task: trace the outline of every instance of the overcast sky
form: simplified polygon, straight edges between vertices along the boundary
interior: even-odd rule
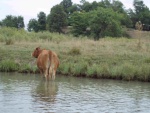
[[[37,14],[41,11],[46,12],[44,13],[49,14],[50,10],[54,5],[58,4],[62,1],[64,0],[0,0],[0,21],[6,17],[6,15],[21,16],[25,17],[24,18],[25,25],[27,25],[30,19],[33,18],[37,18]],[[120,0],[124,5],[126,9],[133,8],[133,0]],[[150,9],[150,0],[143,0],[145,5],[149,7]],[[73,3],[75,3],[79,4],[81,0],[72,0]],[[89,2],[97,1],[98,2],[102,0],[85,0]]]

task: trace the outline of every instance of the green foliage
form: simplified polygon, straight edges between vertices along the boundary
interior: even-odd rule
[[[69,14],[69,9],[72,5],[72,1],[70,0],[63,0],[60,4],[62,5],[64,10],[66,13],[67,14]]]
[[[2,27],[0,30],[0,35],[1,33],[0,38],[0,42],[4,42],[8,45],[16,43],[15,42],[15,41],[26,40],[30,39],[32,37],[29,37],[29,34],[23,29],[19,29],[19,30],[15,28],[6,27]]]
[[[11,27],[20,28],[24,28],[24,20],[22,16],[18,16],[18,17],[10,15],[7,15],[5,19],[2,20],[1,24],[2,26]]]
[[[46,30],[46,14],[44,12],[40,12],[38,15],[38,25],[39,31],[43,31]]]
[[[0,21],[0,26],[2,26],[2,21]]]
[[[25,27],[24,22],[24,18],[22,16],[18,16],[17,19],[17,26],[18,24],[17,28],[24,28]]]
[[[74,64],[74,65],[71,70],[72,74],[75,76],[85,76],[86,74],[87,69],[88,65],[86,62],[82,62],[78,63]]]
[[[35,19],[30,19],[29,23],[28,24],[28,31],[33,31],[35,32],[48,30],[51,32],[55,32],[62,33],[65,28],[66,32],[67,30],[75,36],[78,37],[81,35],[90,37],[94,37],[95,41],[102,37],[108,37],[106,36],[117,37],[124,36],[123,31],[122,33],[122,28],[128,28],[133,27],[137,21],[141,21],[143,23],[141,24],[146,24],[144,28],[148,30],[148,26],[150,23],[150,11],[148,7],[144,4],[144,1],[138,0],[134,0],[133,2],[134,10],[131,9],[127,10],[124,7],[123,3],[117,0],[113,0],[112,2],[109,0],[102,0],[98,2],[94,1],[95,2],[89,2],[85,0],[81,0],[79,4],[73,4],[72,0],[62,0],[59,5],[56,5],[52,7],[49,15],[47,17],[44,12],[40,12],[37,16],[37,20]],[[1,21],[0,22],[0,26],[14,27],[17,28],[24,28],[24,20],[22,16],[18,16],[7,15],[6,18]],[[69,26],[73,27],[72,32],[71,32],[67,29],[66,31],[67,26]]]
[[[14,44],[14,40],[11,38],[6,38],[5,42],[6,40],[6,45],[10,45]]]
[[[137,75],[137,79],[143,81],[150,81],[150,68],[149,64],[145,64],[147,65],[141,65],[138,69]]]
[[[150,63],[150,58],[147,58],[143,61],[146,63]]]
[[[68,8],[68,10],[71,16],[72,13],[80,10],[79,7],[79,5],[77,4],[73,4],[72,6]]]
[[[37,15],[38,19],[39,20],[34,19],[30,19],[28,24],[28,28],[27,28],[29,32],[33,31],[38,32],[38,31],[42,31],[46,30],[46,14],[43,12],[41,12]]]
[[[28,25],[28,29],[27,27],[28,31],[32,32],[31,31],[39,32],[37,31],[39,31],[38,22],[36,19],[30,19]]]
[[[108,0],[105,0],[99,3],[95,2],[91,3],[87,2],[88,1],[83,2],[83,6],[82,4],[81,7],[82,12],[75,12],[70,16],[69,21],[73,27],[73,31],[72,31],[75,36],[84,35],[88,36],[88,35],[92,34],[90,35],[96,39],[96,40],[102,37],[110,36],[113,37],[118,37],[123,35],[122,28],[122,26],[126,26],[129,27],[133,24],[132,23],[129,17],[125,11],[121,2],[117,1],[113,1],[112,5]]]
[[[71,73],[71,64],[69,63],[62,63],[59,67],[59,69],[58,69],[61,74],[63,74],[67,75]]]
[[[88,77],[102,78],[110,78],[110,70],[109,72],[110,68],[107,64],[94,64],[89,66],[88,65],[87,73],[86,73]]]
[[[80,55],[81,53],[81,52],[80,48],[76,47],[73,47],[69,52],[70,55]]]
[[[40,71],[38,69],[37,66],[32,66],[28,64],[24,64],[20,66],[19,71],[21,73],[36,73]]]
[[[135,68],[135,66],[129,63],[126,63],[120,66],[121,67],[120,71],[121,70],[122,79],[130,81],[130,80],[134,80],[135,74],[136,72],[134,66]]]
[[[148,7],[144,4],[144,1],[138,0],[134,0],[133,4],[134,8],[134,11],[130,9],[129,12],[131,19],[133,23],[133,25],[135,25],[137,21],[141,21],[143,25],[144,24],[148,24],[149,26],[150,22],[150,11]]]
[[[92,77],[97,76],[98,72],[97,74],[97,65],[91,65],[93,66],[88,66],[86,74],[87,74],[87,77]]]
[[[104,38],[97,41],[92,40],[82,36],[82,39],[73,37],[72,35],[67,35],[56,33],[52,33],[44,31],[43,33],[41,32],[36,33],[34,32],[27,32],[22,29],[18,30],[14,28],[2,27],[0,30],[0,71],[15,71],[27,73],[38,73],[36,65],[33,58],[31,58],[31,53],[35,47],[40,46],[40,45],[44,48],[53,50],[58,54],[60,61],[60,66],[57,72],[70,76],[82,76],[100,78],[120,79],[123,80],[131,80],[150,81],[150,72],[149,67],[150,60],[149,55],[150,53],[149,32],[141,32],[145,34],[143,36],[141,33],[141,49],[138,49],[137,46],[138,38],[131,39],[123,38],[118,38],[120,39],[110,37]],[[9,46],[5,45],[6,39],[10,39],[9,38],[16,42]]]
[[[51,33],[47,31],[42,32],[44,33],[40,32],[29,32],[31,33],[24,31],[26,30],[22,29],[17,30],[16,28],[2,27],[0,30],[0,42],[4,42],[6,44],[7,42],[9,46],[9,44],[14,44],[15,42],[24,41],[28,41],[35,42],[43,40],[44,42],[44,40],[49,41],[60,42],[62,41],[70,38],[71,40],[72,36],[67,36],[62,34],[56,33]]]
[[[10,72],[17,71],[19,67],[19,65],[15,62],[11,60],[4,60],[0,62],[0,71],[5,72]]]
[[[132,27],[132,22],[128,14],[124,8],[124,4],[123,6],[122,2],[114,0],[111,7],[112,7],[112,9],[116,12],[120,14],[121,18],[121,25],[128,27]]]
[[[82,10],[88,12],[92,10],[92,4],[86,1],[82,3],[84,4],[81,6],[81,8]]]
[[[115,12],[111,9],[98,8],[97,10],[93,11],[90,12],[91,17],[92,15],[92,20],[91,18],[90,23],[91,31],[94,36],[94,37],[96,40],[100,38],[105,36],[118,37],[122,35],[122,31],[120,21],[120,16],[119,14]]]
[[[87,13],[82,12],[84,13],[80,12],[82,13],[76,12],[72,14],[70,18],[71,25],[73,26],[73,31],[71,32],[75,35],[73,36],[86,35],[86,29],[88,26],[88,17]]]
[[[67,15],[63,9],[64,8],[60,5],[57,5],[51,8],[51,10],[50,14],[49,14],[47,19],[48,27],[49,31],[53,32],[57,32],[61,33],[62,32],[62,28],[66,26],[67,24]]]

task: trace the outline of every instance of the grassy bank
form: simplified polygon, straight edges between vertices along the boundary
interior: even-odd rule
[[[85,38],[76,38],[69,35],[62,35],[47,32],[41,33],[28,33],[22,30],[18,31],[15,29],[4,28],[6,29],[0,29],[0,71],[8,72],[13,71],[23,72],[30,73],[38,73],[38,71],[35,63],[35,59],[31,57],[31,53],[35,47],[40,46],[43,48],[50,49],[54,51],[58,54],[61,63],[57,73],[59,73],[70,76],[79,76],[99,78],[119,79],[124,80],[133,80],[146,81],[150,81],[150,33],[146,32],[143,33],[139,32],[135,32],[137,36],[134,38],[129,39],[125,38],[104,38],[97,41]]]

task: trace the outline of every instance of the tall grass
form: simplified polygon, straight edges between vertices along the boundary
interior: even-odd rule
[[[20,41],[33,42],[37,42],[41,41],[40,42],[44,40],[45,42],[45,40],[48,41],[54,41],[58,43],[62,40],[66,40],[68,37],[68,36],[62,35],[64,34],[54,33],[47,32],[49,31],[34,33],[36,32],[28,32],[23,29],[19,29],[19,30],[15,28],[3,27],[4,28],[0,28],[0,42],[7,42],[9,40],[20,42]],[[73,36],[69,36],[70,37],[71,37]]]
[[[4,60],[6,61],[1,61],[0,64],[0,71],[5,72],[10,72],[17,71],[19,67],[19,65],[15,62],[11,60]]]
[[[0,28],[0,71],[11,71],[9,70],[31,73],[29,72],[37,73],[38,71],[35,62],[34,64],[35,59],[31,57],[31,53],[37,46],[41,46],[41,48],[51,49],[57,53],[60,59],[60,66],[58,70],[59,73],[64,74],[70,76],[82,76],[86,77],[105,78],[114,79],[129,80],[127,81],[133,80],[150,81],[150,70],[149,72],[150,66],[150,36],[148,32],[141,33],[140,42],[140,47],[138,47],[139,43],[139,37],[130,38],[126,38],[122,37],[118,38],[113,38],[109,37],[103,38],[97,41],[95,41],[86,37],[78,38],[68,35],[59,34],[55,33],[43,32],[36,33],[32,32],[27,32],[23,30],[12,29],[8,28]],[[7,39],[15,41],[11,44],[6,45]]]

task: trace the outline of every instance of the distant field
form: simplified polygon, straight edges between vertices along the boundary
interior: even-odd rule
[[[32,73],[38,73],[37,68],[35,63],[35,59],[30,56],[35,47],[41,46],[41,48],[51,49],[57,53],[60,59],[60,66],[57,72],[69,76],[79,76],[99,78],[117,79],[126,80],[131,80],[150,81],[150,32],[128,31],[131,36],[135,38],[113,38],[109,37],[98,40],[100,41],[95,41],[86,37],[80,37],[76,38],[71,35],[65,35],[53,33],[46,32],[40,33],[28,33],[23,30],[18,31],[15,29],[3,28],[5,29],[0,29],[0,71],[14,71]]]

